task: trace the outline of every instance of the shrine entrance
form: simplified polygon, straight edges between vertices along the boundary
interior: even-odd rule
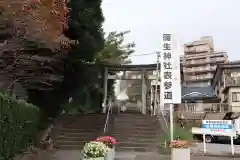
[[[156,71],[156,64],[151,64],[149,65],[104,65],[104,74],[102,78],[104,79],[104,95],[102,107],[102,112],[105,113],[108,105],[108,99],[109,101],[108,92],[108,81],[113,79],[116,80],[124,81],[125,80],[129,80],[140,81],[140,92],[138,96],[138,100],[132,100],[135,98],[128,99],[131,97],[126,97],[123,101],[125,106],[121,106],[123,110],[128,110],[126,111],[133,109],[139,110],[142,114],[147,114],[151,109],[155,114],[157,107],[155,106],[153,107],[151,103],[152,99],[152,95],[151,97],[152,92],[151,81],[156,80],[156,76],[153,75],[153,71]],[[120,75],[110,75],[111,71],[115,71],[122,72],[122,74]],[[137,86],[132,86],[127,84],[121,89],[126,90],[126,88],[132,88]],[[130,73],[134,73],[135,71],[135,74],[128,74]],[[122,93],[121,92],[121,96],[124,97]],[[117,97],[120,95],[114,95]]]

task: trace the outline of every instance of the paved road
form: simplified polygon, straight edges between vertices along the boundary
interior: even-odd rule
[[[116,153],[116,160],[171,160],[170,156],[161,156],[156,153],[141,153],[133,152],[135,153],[124,152]],[[80,154],[80,152],[78,151],[69,151],[65,150],[67,151],[59,151],[55,152],[55,153],[52,160],[64,160],[68,159],[75,160],[79,160]],[[230,160],[232,159],[236,160],[240,160],[240,158],[234,158],[218,157],[200,156],[191,156],[191,160]]]
[[[120,153],[118,152],[116,155],[116,160],[171,160],[170,156],[161,156],[155,153],[122,153],[124,152]],[[75,160],[79,160],[80,154],[81,153],[77,150],[60,150],[62,151],[57,151],[52,154],[50,153],[42,152],[40,157],[39,160],[64,160],[68,159]],[[229,160],[233,159],[236,160],[240,160],[240,158],[234,158],[218,157],[200,156],[191,156],[191,160]]]
[[[209,152],[216,155],[221,155],[217,157],[201,156],[191,156],[191,160],[225,160],[229,159],[240,160],[240,158],[228,158],[223,156],[231,153],[231,150],[230,145],[224,144],[207,144],[208,153]],[[172,159],[168,156],[161,156],[156,153],[150,152],[152,153],[148,153],[128,152],[117,152],[116,155],[116,160],[148,160],[146,159],[153,160],[170,160]],[[68,159],[75,160],[79,160],[80,156],[80,151],[76,150],[61,150],[54,152],[50,155],[42,157],[43,158],[39,160],[64,160]],[[192,152],[199,153],[203,152],[203,144],[199,143],[196,147],[192,149]],[[240,146],[236,146],[236,151],[240,156]],[[47,155],[45,154],[44,154],[42,155]]]
[[[240,160],[240,158],[233,158],[219,157],[213,157],[199,156],[191,156],[191,160]]]
[[[231,154],[231,145],[227,144],[206,144],[207,153],[222,155],[223,154]],[[199,153],[199,152],[203,153],[204,149],[203,148],[203,143],[200,143],[196,144],[196,147],[193,147],[191,151],[193,153]],[[240,154],[240,146],[238,145],[233,146],[235,147],[235,152],[236,154]]]

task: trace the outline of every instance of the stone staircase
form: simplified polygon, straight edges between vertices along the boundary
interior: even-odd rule
[[[108,133],[105,135],[110,135],[117,139],[118,145],[117,143],[116,149],[117,151],[130,152],[151,152],[156,151],[158,143],[158,134],[160,129],[160,125],[158,121],[156,116],[149,116],[140,114],[131,110],[128,112],[120,113],[119,115],[115,114],[111,115],[110,116],[108,127]],[[53,138],[54,148],[62,150],[81,150],[87,142],[94,140],[99,136],[104,135],[103,131],[106,118],[106,114],[78,114],[74,115],[66,115],[59,123],[61,124],[55,125],[55,127],[50,134]]]
[[[157,139],[160,126],[157,120],[157,117],[153,116],[148,116],[140,114],[140,113],[129,112],[127,113],[122,113],[119,115],[114,117],[114,123],[113,128],[111,128],[110,132],[113,137],[117,139],[118,143],[119,144],[115,147],[117,151],[138,152],[149,152],[156,151],[157,147]]]
[[[104,114],[78,114],[74,115],[69,115],[64,117],[64,120],[60,121],[61,124],[56,125],[56,126],[51,133],[51,137],[53,137],[54,148],[64,150],[71,150],[76,149],[81,150],[86,142],[87,142],[91,141],[95,139],[99,136],[103,134],[104,125],[106,117],[106,115]]]

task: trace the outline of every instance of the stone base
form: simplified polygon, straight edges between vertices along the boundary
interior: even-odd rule
[[[177,148],[173,148],[172,151],[172,159],[170,160],[190,160],[190,148],[184,149]]]

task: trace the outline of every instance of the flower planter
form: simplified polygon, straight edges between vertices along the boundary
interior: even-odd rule
[[[110,148],[107,153],[105,160],[114,160],[115,158],[115,147],[111,148]]]
[[[190,160],[190,148],[185,148],[187,149],[183,148],[172,148],[172,160]]]

